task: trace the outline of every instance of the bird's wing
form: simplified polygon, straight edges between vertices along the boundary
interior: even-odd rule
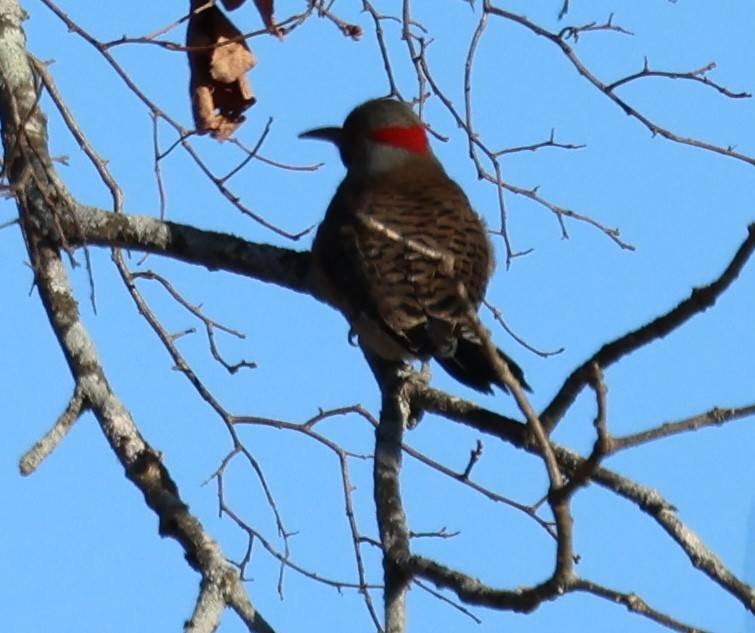
[[[490,271],[491,248],[483,226],[460,188],[448,179],[419,178],[415,176],[382,188],[379,181],[360,198],[356,220],[362,225],[358,233],[360,245],[373,287],[372,296],[379,314],[394,329],[405,331],[426,320],[454,323],[465,319],[471,304],[475,310],[482,300]]]
[[[470,302],[475,310],[482,299],[491,267],[491,248],[482,224],[459,187],[445,177],[440,183],[412,175],[406,178],[396,177],[377,178],[356,188],[345,181],[334,198],[318,231],[313,248],[313,258],[326,295],[339,307],[353,325],[360,319],[372,319],[416,356],[452,353],[456,323],[466,320]]]

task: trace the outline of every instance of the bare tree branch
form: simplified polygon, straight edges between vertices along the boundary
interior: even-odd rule
[[[66,408],[50,430],[41,438],[21,457],[19,468],[22,475],[31,475],[38,467],[57,447],[67,434],[78,419],[87,409],[83,391],[77,386]]]
[[[731,146],[725,147],[697,139],[682,136],[657,124],[616,94],[614,88],[625,83],[630,79],[621,79],[609,84],[603,82],[585,66],[574,50],[566,41],[567,36],[574,31],[563,31],[559,34],[551,32],[522,16],[495,6],[488,0],[483,0],[483,11],[520,25],[537,35],[546,39],[556,45],[580,74],[585,79],[629,115],[638,121],[654,135],[659,135],[673,142],[694,147],[732,158],[750,165],[755,165],[755,157],[735,151]],[[706,85],[714,87],[720,93],[733,98],[750,97],[749,93],[736,93],[723,88],[708,81],[703,81]],[[677,77],[701,82],[700,70],[677,75]]]
[[[590,372],[594,362],[604,370],[628,354],[653,341],[664,337],[694,316],[713,306],[716,301],[738,276],[755,249],[755,223],[748,226],[748,235],[736,252],[728,265],[717,279],[705,286],[693,289],[689,297],[668,312],[635,330],[602,346],[600,350],[571,373],[557,394],[541,414],[541,418],[547,431],[551,432],[580,392],[589,381]]]
[[[20,25],[23,13],[15,2],[4,0],[0,3],[0,20],[5,28],[0,42],[0,76],[4,89],[0,91],[0,115],[7,159],[7,173],[15,194],[39,293],[48,318],[74,378],[81,401],[86,402],[123,467],[127,477],[144,495],[146,503],[158,515],[160,535],[174,537],[183,548],[188,562],[201,573],[205,586],[214,585],[213,592],[220,592],[225,603],[252,616],[248,623],[250,631],[272,631],[261,616],[254,611],[241,585],[239,575],[226,561],[219,546],[206,532],[181,499],[177,487],[156,451],[143,438],[126,408],[110,387],[93,343],[80,319],[77,302],[73,294],[55,239],[57,229],[55,201],[70,201],[70,197],[54,173],[46,145],[46,122],[38,108],[34,81],[24,48],[24,38]],[[202,591],[197,608],[207,606]]]
[[[374,486],[377,520],[383,552],[384,582],[385,633],[403,633],[406,629],[406,592],[411,581],[411,575],[406,573],[404,566],[410,555],[409,531],[401,497],[399,476],[402,462],[402,439],[404,429],[413,417],[411,405],[412,394],[416,386],[411,380],[411,375],[407,376],[401,363],[390,363],[371,355],[365,351],[365,355],[375,375],[383,395],[380,421],[375,431]]]

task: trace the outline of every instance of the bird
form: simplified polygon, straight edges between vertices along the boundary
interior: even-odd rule
[[[391,98],[371,99],[355,108],[340,127],[321,127],[301,133],[299,138],[329,141],[337,147],[346,172],[314,236],[311,254],[314,285],[320,296],[343,313],[350,325],[350,341],[357,337],[360,345],[383,359],[395,361],[435,359],[446,372],[463,384],[481,392],[491,393],[493,384],[508,391],[470,320],[470,308],[477,313],[494,267],[493,249],[482,219],[476,214],[461,187],[449,177],[432,151],[425,125],[408,104]],[[520,385],[529,391],[522,369],[502,351],[496,350]]]

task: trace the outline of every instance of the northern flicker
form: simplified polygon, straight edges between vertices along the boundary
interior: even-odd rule
[[[485,228],[460,187],[450,179],[430,149],[425,127],[408,105],[391,99],[375,99],[358,106],[347,117],[342,127],[317,128],[300,136],[334,142],[347,171],[317,231],[312,248],[312,265],[319,291],[344,314],[361,345],[386,360],[435,359],[452,377],[475,389],[489,393],[493,383],[507,391],[469,323],[470,303],[475,312],[482,301],[493,266],[493,252]],[[518,365],[498,350],[521,385],[529,388]]]

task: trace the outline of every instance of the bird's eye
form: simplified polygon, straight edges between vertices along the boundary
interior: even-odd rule
[[[349,134],[348,132],[344,134],[344,138],[342,142],[339,146],[339,151],[341,159],[345,167],[349,168],[352,164],[359,163],[363,156],[365,150],[364,145],[359,139],[359,136],[355,134]]]

